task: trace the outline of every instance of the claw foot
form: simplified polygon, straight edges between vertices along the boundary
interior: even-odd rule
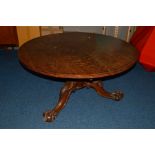
[[[116,91],[111,94],[113,100],[118,101],[122,99],[124,95],[121,91]]]
[[[57,115],[57,113],[53,110],[48,111],[43,113],[44,119],[46,122],[50,122],[54,121]]]

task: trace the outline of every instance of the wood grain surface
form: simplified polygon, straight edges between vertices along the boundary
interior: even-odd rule
[[[97,34],[77,32],[67,32],[69,33],[56,34],[48,35],[33,39],[27,42],[20,47],[18,54],[19,59],[21,63],[31,70],[38,73],[52,77],[61,78],[82,79],[86,79],[101,78],[114,75],[125,71],[132,67],[136,62],[138,58],[139,54],[135,48],[130,44],[118,39],[108,36]]]

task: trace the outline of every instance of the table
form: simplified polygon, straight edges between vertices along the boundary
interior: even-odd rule
[[[51,110],[44,112],[43,115],[46,122],[50,122],[54,120],[58,114],[65,106],[72,92],[85,87],[94,89],[100,95],[104,97],[118,101],[123,97],[123,93],[121,91],[109,92],[104,88],[102,82],[106,76],[107,77],[114,76],[126,71],[132,67],[136,62],[139,56],[138,52],[133,46],[126,42],[109,36],[105,36],[100,34],[87,33],[77,32],[67,32],[67,33],[47,35],[48,36],[43,36],[31,40],[21,46],[18,53],[18,56],[21,63],[23,65],[28,69],[34,72],[53,78],[65,79],[65,83],[63,87],[60,91],[59,99],[57,105]]]

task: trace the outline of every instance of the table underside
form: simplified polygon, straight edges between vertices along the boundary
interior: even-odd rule
[[[100,80],[78,80],[76,81],[66,81],[64,85],[60,91],[59,99],[57,105],[51,110],[47,111],[43,113],[44,119],[46,122],[50,122],[54,121],[59,112],[64,108],[72,92],[74,92],[76,90],[81,89],[86,87],[88,88],[92,88],[100,95],[106,98],[111,99],[117,101],[118,101],[123,98],[123,93],[121,91],[109,92],[105,90],[103,86],[103,82]]]

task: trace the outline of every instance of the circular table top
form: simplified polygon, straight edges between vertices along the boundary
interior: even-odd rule
[[[118,39],[109,36],[105,36],[100,34],[85,33],[79,32],[67,32],[69,33],[56,34],[48,35],[33,39],[27,42],[20,47],[18,54],[19,59],[21,63],[29,69],[35,72],[52,77],[63,78],[81,79],[92,78],[100,78],[115,75],[125,71],[132,67],[136,62],[138,58],[138,53],[136,49],[130,44]]]

